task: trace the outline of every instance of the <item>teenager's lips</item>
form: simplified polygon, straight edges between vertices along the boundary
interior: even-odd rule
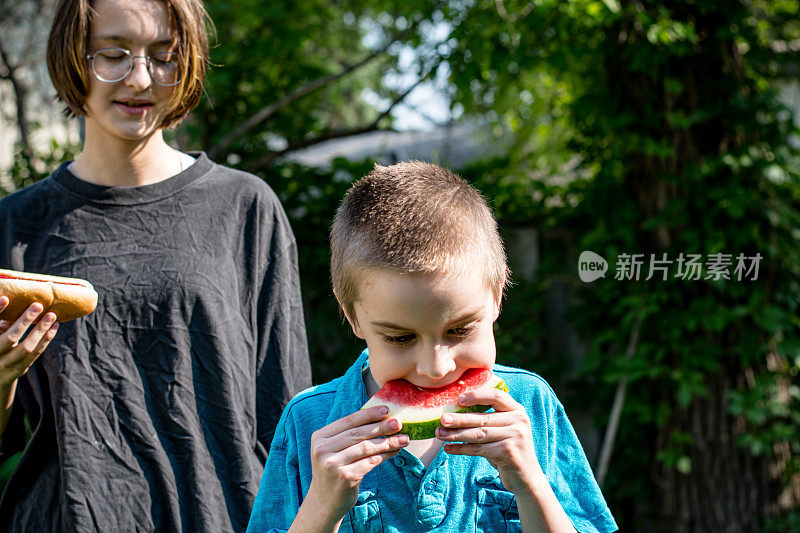
[[[144,115],[146,111],[153,107],[153,103],[147,100],[133,99],[124,99],[122,100],[117,100],[113,101],[114,105],[124,113],[135,116],[140,116]]]

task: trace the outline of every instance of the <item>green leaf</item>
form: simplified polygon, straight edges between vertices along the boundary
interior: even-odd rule
[[[621,8],[619,0],[603,0],[603,2],[608,9],[613,13],[616,14],[620,12]]]
[[[691,459],[687,456],[681,456],[677,461],[675,465],[676,469],[682,474],[687,475],[691,473],[692,469],[692,464]]]

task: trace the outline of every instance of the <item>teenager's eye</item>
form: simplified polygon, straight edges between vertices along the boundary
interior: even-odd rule
[[[414,340],[415,336],[413,335],[397,335],[399,336],[385,335],[385,333],[382,337],[384,341],[390,344],[398,346],[405,345],[409,343]]]
[[[178,62],[178,55],[174,53],[170,52],[163,52],[155,54],[151,57],[151,61],[155,64],[159,66],[172,67],[177,66]]]
[[[97,55],[103,59],[109,61],[119,61],[125,59],[129,56],[121,50],[109,49],[111,50],[103,50],[98,52]]]

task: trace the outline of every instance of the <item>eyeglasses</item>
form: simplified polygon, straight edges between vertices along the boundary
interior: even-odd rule
[[[133,56],[129,50],[115,47],[108,47],[97,50],[93,55],[87,54],[86,59],[91,61],[91,68],[96,78],[102,82],[115,83],[125,79],[133,69],[135,58],[145,59],[148,72],[153,81],[160,86],[169,87],[177,85],[180,81],[180,73],[179,54],[172,52],[163,52],[147,56]]]

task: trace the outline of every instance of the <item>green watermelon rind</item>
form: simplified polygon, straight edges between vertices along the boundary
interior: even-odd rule
[[[454,411],[450,410],[446,410],[446,406],[443,406],[439,415],[434,419],[425,421],[411,422],[404,421],[402,417],[396,416],[390,410],[389,417],[394,416],[401,422],[402,426],[400,430],[394,434],[404,434],[408,435],[410,440],[424,440],[434,438],[436,429],[441,425],[440,422],[441,417],[445,412],[464,413],[480,413],[485,412],[492,407],[484,404],[471,406],[461,407]],[[508,393],[509,389],[503,380],[498,378],[500,380],[492,387]]]

